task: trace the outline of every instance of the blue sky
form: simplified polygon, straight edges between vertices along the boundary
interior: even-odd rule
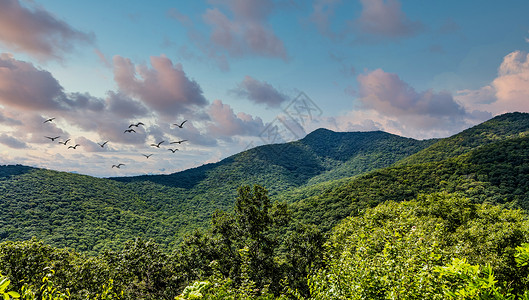
[[[0,0],[0,164],[22,164],[98,176],[113,176],[169,173],[216,161],[253,146],[297,139],[317,128],[323,127],[337,131],[359,131],[382,130],[403,136],[421,139],[448,136],[502,113],[513,111],[529,111],[529,22],[527,1],[470,1],[326,0],[304,1],[287,0],[138,1],[86,1]],[[142,122],[135,133],[124,133],[129,124]],[[182,128],[172,125],[187,120]],[[126,164],[118,169],[111,166],[119,163]],[[164,140],[159,148],[150,146]]]

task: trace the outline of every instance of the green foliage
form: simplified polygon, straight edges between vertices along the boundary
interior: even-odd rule
[[[14,291],[8,291],[8,288],[10,284],[10,280],[6,277],[1,275],[1,272],[0,275],[0,294],[3,298],[4,300],[8,300],[12,298],[16,299],[20,298],[20,294]]]
[[[496,285],[497,281],[493,274],[492,268],[488,265],[482,267],[478,265],[471,265],[464,259],[454,258],[447,266],[441,267],[437,267],[436,270],[439,274],[440,278],[443,283],[443,294],[446,299],[515,299],[514,295],[504,291]]]
[[[472,263],[486,266],[474,275],[474,286],[467,281],[470,277],[461,279],[464,284],[458,290],[470,289],[480,284],[489,289],[502,292],[508,287],[520,295],[527,286],[527,270],[518,268],[514,261],[515,248],[529,239],[529,224],[525,215],[519,211],[507,210],[484,204],[474,204],[459,195],[440,193],[420,197],[416,200],[402,203],[388,202],[367,210],[359,216],[348,218],[333,229],[332,233],[325,245],[325,266],[309,277],[309,284],[312,296],[317,299],[444,299],[443,283],[450,291],[453,286],[446,285],[450,279],[448,277],[439,279],[439,270],[454,270],[449,268],[438,269],[454,258],[464,259]],[[491,278],[482,275],[495,273],[494,284],[501,283],[501,287],[491,284]]]
[[[529,265],[529,243],[524,243],[520,246],[516,247],[515,261],[516,261],[518,267],[523,267]]]

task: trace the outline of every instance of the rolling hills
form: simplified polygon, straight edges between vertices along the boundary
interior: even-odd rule
[[[237,187],[258,184],[267,188],[272,199],[290,203],[293,216],[298,220],[315,224],[326,232],[346,216],[355,215],[386,200],[410,200],[420,194],[440,191],[459,192],[476,202],[487,202],[528,209],[529,186],[528,179],[529,114],[513,113],[502,115],[446,139],[419,141],[382,132],[359,132],[341,133],[319,128],[299,141],[283,144],[261,146],[229,157],[219,162],[173,174],[115,178],[100,178],[21,166],[0,166],[0,240],[27,240],[34,236],[54,246],[69,247],[88,253],[98,253],[105,249],[115,249],[128,240],[137,236],[152,239],[166,248],[180,242],[183,235],[208,224],[211,214],[217,209],[230,210],[235,200]]]
[[[55,246],[68,247],[91,253],[97,253],[104,249],[114,249],[128,240],[138,236],[152,239],[166,247],[178,242],[185,233],[207,225],[211,215],[217,209],[228,210],[233,206],[238,186],[258,184],[265,186],[274,196],[297,187],[310,185],[328,179],[337,179],[356,175],[381,167],[386,167],[405,157],[429,146],[433,141],[419,141],[382,132],[367,132],[339,133],[320,129],[295,142],[284,144],[261,146],[227,158],[219,162],[173,174],[105,179],[76,174],[19,166],[0,166],[0,240],[25,240],[35,237]]]

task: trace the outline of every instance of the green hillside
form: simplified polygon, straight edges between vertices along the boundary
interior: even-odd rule
[[[260,184],[267,187],[271,195],[278,195],[286,191],[323,180],[355,175],[380,167],[388,166],[400,159],[427,147],[432,141],[418,141],[381,132],[353,133],[337,133],[322,129],[309,134],[306,138],[293,143],[262,146],[230,157],[220,162],[169,175],[105,179],[76,174],[19,166],[0,166],[0,240],[26,240],[34,236],[54,246],[68,247],[91,253],[97,253],[104,249],[115,249],[128,240],[138,237],[151,238],[165,247],[178,243],[184,235],[194,229],[207,226],[211,215],[217,209],[228,210],[232,209],[238,186]]]
[[[526,136],[529,134],[529,114],[516,112],[514,113],[509,113],[497,116],[492,119],[468,129],[448,138],[442,139],[428,148],[406,158],[398,163],[402,165],[410,165],[427,162],[440,161],[450,157],[454,157],[460,155],[478,147],[497,142],[502,140]]]
[[[324,230],[330,229],[339,221],[350,215],[357,215],[367,208],[389,200],[396,201],[410,200],[416,198],[418,194],[444,191],[449,192],[458,192],[477,203],[487,203],[500,204],[515,208],[522,208],[529,211],[529,137],[521,137],[489,144],[475,149],[465,154],[443,160],[413,165],[403,165],[374,171],[362,176],[348,180],[343,184],[335,188],[328,189],[317,195],[302,199],[292,204],[295,218],[317,224]]]
[[[0,166],[0,271],[10,276],[13,290],[22,291],[26,282],[36,293],[46,294],[39,286],[45,281],[51,290],[71,292],[71,300],[106,294],[113,299],[190,299],[345,299],[359,297],[370,299],[525,299],[529,294],[529,134],[529,114],[512,113],[500,116],[456,135],[442,140],[416,141],[381,132],[359,133],[338,133],[319,129],[298,142],[258,147],[218,162],[175,174],[109,179],[17,166]],[[260,186],[237,188],[241,185],[263,184],[270,193]],[[27,241],[34,235],[50,247],[36,240]],[[76,250],[57,249],[66,245]]]

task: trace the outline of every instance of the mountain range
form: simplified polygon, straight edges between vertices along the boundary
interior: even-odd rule
[[[214,163],[168,175],[151,175],[130,177],[100,178],[17,165],[0,166],[0,240],[25,240],[35,237],[54,246],[73,248],[81,252],[94,253],[117,248],[127,240],[137,237],[152,239],[164,247],[170,247],[180,242],[185,234],[207,226],[211,216],[217,210],[232,210],[239,186],[257,184],[266,188],[272,200],[288,202],[294,219],[315,224],[325,232],[344,218],[388,200],[400,201],[414,199],[419,194],[439,191],[458,192],[478,203],[488,202],[515,208],[529,209],[529,113],[509,113],[497,117],[450,137],[441,139],[417,140],[382,132],[335,132],[325,129],[319,129],[294,142],[256,147]]]

